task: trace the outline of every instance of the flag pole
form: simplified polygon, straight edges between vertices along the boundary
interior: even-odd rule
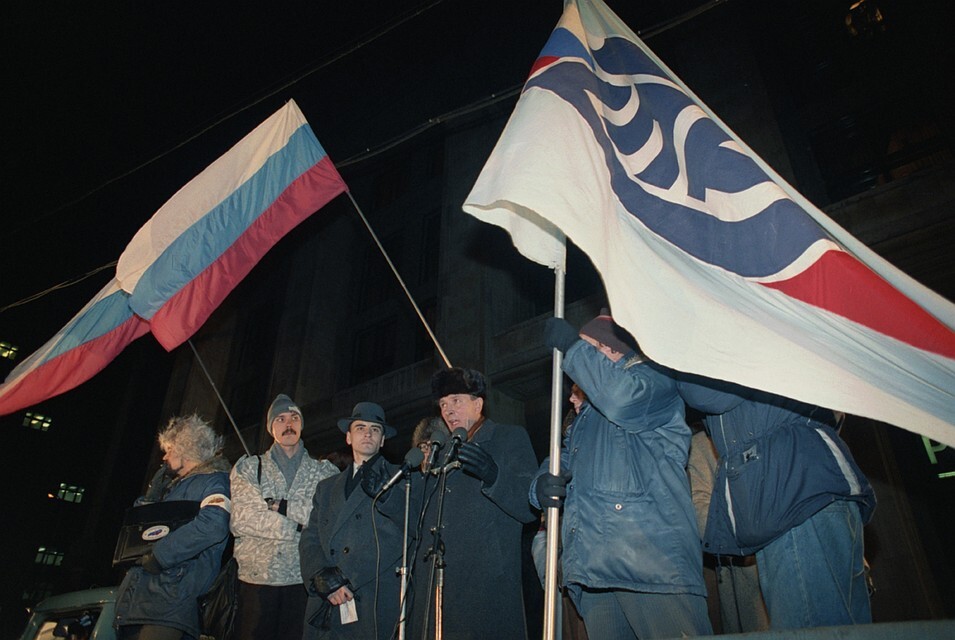
[[[345,191],[363,223],[389,266],[425,329],[439,353],[447,368],[451,368],[451,364],[449,360],[423,315],[409,290],[365,216],[350,191]]]
[[[187,341],[206,378],[210,384],[220,404],[224,410],[228,419],[232,426],[247,456],[252,455],[247,445],[230,412],[216,386],[203,361],[190,338]]]
[[[554,640],[557,636],[556,626],[557,622],[558,587],[557,581],[558,545],[560,533],[560,512],[558,508],[551,507],[546,510],[546,548],[545,581],[544,640]],[[549,473],[560,476],[560,452],[562,436],[562,418],[561,414],[563,394],[562,388],[563,376],[561,368],[563,353],[554,348],[552,365],[551,420],[549,456]],[[555,266],[554,317],[563,318],[565,303],[565,272],[563,266]]]

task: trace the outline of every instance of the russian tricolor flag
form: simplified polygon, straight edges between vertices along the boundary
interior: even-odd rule
[[[130,293],[130,306],[140,316],[148,320],[155,338],[169,351],[189,338],[271,247],[289,231],[347,188],[294,101],[291,101],[175,194],[136,234],[118,261],[117,278],[124,290]]]
[[[14,369],[0,388],[0,415],[12,413],[74,388],[100,371],[135,339],[150,331],[168,351],[187,340],[274,244],[298,224],[347,188],[295,103],[291,101],[181,189],[138,231],[118,261],[117,276],[50,341]]]
[[[0,387],[0,415],[12,413],[74,388],[100,371],[134,340],[148,332],[148,323],[133,313],[128,304],[129,297],[114,278],[74,317],[48,342],[15,368]]]

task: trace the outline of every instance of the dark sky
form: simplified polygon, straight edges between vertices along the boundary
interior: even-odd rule
[[[562,12],[561,0],[393,0],[389,2],[351,0],[346,3],[319,2],[223,3],[185,1],[117,3],[16,3],[5,8],[2,22],[5,63],[10,74],[3,139],[8,171],[2,196],[4,219],[0,308],[116,260],[135,231],[178,189],[291,97],[296,100],[332,159],[340,161],[379,145],[437,116],[519,85]],[[14,340],[28,353],[43,343],[109,279],[105,272],[42,305],[0,313],[0,340]],[[611,2],[611,6],[636,30],[656,23],[697,2]],[[29,336],[15,330],[28,323]]]

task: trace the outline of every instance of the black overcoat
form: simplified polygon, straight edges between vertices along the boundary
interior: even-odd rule
[[[306,612],[306,638],[325,638],[366,640],[391,638],[397,622],[399,607],[399,579],[395,571],[401,560],[402,530],[390,519],[378,514],[372,519],[372,501],[358,485],[346,500],[345,485],[354,470],[350,465],[342,473],[322,481],[316,487],[309,523],[302,533],[299,547],[304,583],[309,585],[313,576],[324,568],[337,566],[348,580],[355,597],[358,621],[343,626],[338,608],[331,606],[328,629],[319,629],[309,623],[326,603],[322,598],[310,594]],[[378,461],[389,475],[397,468],[378,457]]]
[[[525,428],[501,424],[486,419],[470,440],[490,453],[498,467],[498,476],[493,485],[485,487],[481,481],[457,469],[448,473],[443,511],[443,534],[445,569],[444,581],[443,636],[446,640],[484,640],[488,639],[515,640],[527,638],[522,591],[521,541],[523,525],[537,519],[528,502],[528,490],[538,462]],[[439,478],[428,477],[422,495],[425,502],[420,547],[413,566],[409,640],[420,640],[425,622],[428,626],[427,638],[434,638],[434,605],[430,598],[433,588],[430,579],[431,560],[426,553],[433,542],[431,531],[436,522],[438,503],[435,489]],[[403,503],[394,496],[387,503],[389,507]]]

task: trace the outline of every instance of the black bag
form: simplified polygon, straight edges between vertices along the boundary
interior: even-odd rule
[[[113,566],[131,564],[137,561],[150,550],[154,543],[179,527],[192,521],[199,512],[200,503],[193,501],[165,501],[138,506],[127,509],[114,552]]]
[[[235,623],[238,600],[238,563],[232,556],[223,566],[208,592],[198,599],[200,627],[202,636],[214,638],[216,640],[228,640],[232,635]]]

